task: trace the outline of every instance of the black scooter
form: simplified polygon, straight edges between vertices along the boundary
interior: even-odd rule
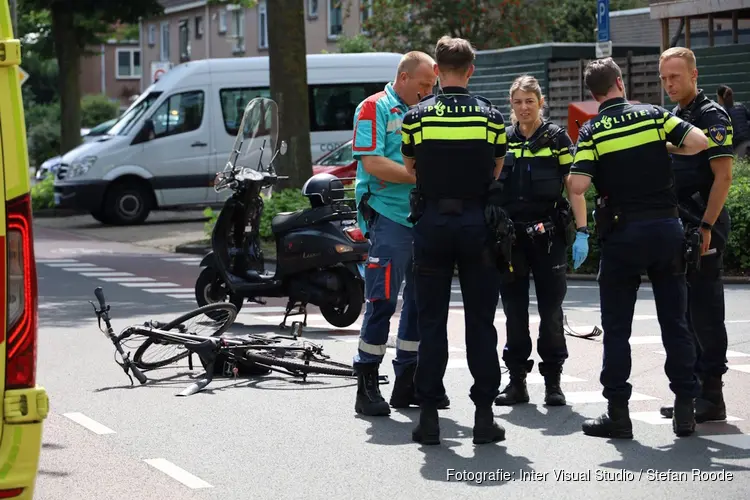
[[[221,210],[212,234],[212,250],[200,263],[202,270],[194,286],[198,305],[227,300],[240,309],[245,301],[261,304],[269,297],[288,297],[285,316],[280,326],[285,327],[288,316],[304,314],[303,327],[307,324],[307,304],[318,306],[324,318],[333,326],[343,328],[353,324],[361,313],[364,301],[364,284],[358,266],[366,261],[369,245],[356,223],[356,210],[343,199],[344,186],[342,180],[328,174],[319,174],[309,178],[302,191],[311,201],[311,208],[276,215],[272,220],[272,231],[275,238],[277,257],[275,273],[266,272],[259,240],[259,227],[264,204],[261,192],[271,189],[282,176],[277,176],[272,165],[277,153],[286,154],[286,145],[284,141],[265,169],[259,159],[256,168],[243,168],[236,161],[248,139],[241,136],[247,123],[278,123],[275,113],[276,103],[268,98],[255,98],[247,105],[234,150],[225,170],[218,173],[214,187],[217,192],[227,188],[234,190]],[[265,139],[259,153],[260,159],[267,143]]]

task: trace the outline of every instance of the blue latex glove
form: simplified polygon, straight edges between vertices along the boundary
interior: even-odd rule
[[[578,269],[580,267],[587,257],[589,249],[588,239],[589,235],[585,233],[581,232],[576,232],[576,238],[573,245],[572,250],[574,265],[574,269]]]

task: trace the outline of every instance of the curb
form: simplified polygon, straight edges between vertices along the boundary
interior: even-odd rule
[[[201,242],[193,242],[179,245],[174,249],[175,253],[180,253],[205,256],[211,249],[210,244]],[[724,276],[722,280],[723,284],[750,284],[750,276]],[[570,273],[566,275],[568,280],[573,281],[577,281],[596,282],[597,274],[572,274]],[[276,260],[275,256],[265,258],[266,262],[275,264]],[[650,283],[650,279],[646,276],[641,276],[642,283]]]

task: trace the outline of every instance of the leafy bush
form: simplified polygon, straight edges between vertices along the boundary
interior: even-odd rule
[[[28,150],[30,163],[37,168],[45,161],[60,154],[61,144],[60,136],[61,132],[59,122],[44,121],[31,126],[27,130]]]
[[[729,275],[746,275],[750,274],[750,219],[750,159],[736,159],[734,164],[732,185],[725,205],[731,217],[731,230],[726,254],[724,260],[725,272]],[[593,209],[595,190],[592,186],[585,195],[587,201],[588,225],[592,235],[589,239],[589,253],[587,258],[580,268],[574,271],[572,267],[572,249],[568,250],[569,273],[578,274],[597,274],[600,252],[594,228],[594,222],[591,213]]]
[[[45,179],[35,184],[31,189],[31,193],[32,211],[49,208],[54,208],[54,188],[53,186],[54,180],[52,176],[47,176]]]
[[[82,98],[81,103],[81,125],[85,128],[91,128],[101,123],[117,117],[119,113],[119,104],[111,100],[105,95],[87,95]]]

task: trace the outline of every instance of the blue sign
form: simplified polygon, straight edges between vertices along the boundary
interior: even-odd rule
[[[609,0],[597,0],[597,20],[598,38],[598,42],[608,42],[610,39],[609,10]]]

